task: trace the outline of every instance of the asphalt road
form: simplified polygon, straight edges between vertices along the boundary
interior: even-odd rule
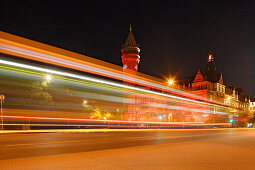
[[[165,130],[155,131],[99,132],[61,133],[37,133],[15,134],[0,134],[0,169],[255,169],[255,129],[213,129],[211,130]]]

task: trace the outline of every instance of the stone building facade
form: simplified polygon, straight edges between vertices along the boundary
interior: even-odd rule
[[[244,91],[240,88],[237,88],[233,86],[226,86],[223,81],[223,74],[218,72],[216,68],[215,62],[215,58],[212,52],[213,51],[210,51],[207,57],[207,62],[205,67],[202,72],[199,68],[195,76],[182,79],[178,81],[178,88],[184,89],[190,91],[191,93],[205,97],[211,100],[218,101],[223,103],[226,105],[239,109],[246,111],[250,110],[250,97],[246,95],[245,95]]]

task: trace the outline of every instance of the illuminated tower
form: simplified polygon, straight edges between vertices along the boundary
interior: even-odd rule
[[[132,32],[131,25],[130,26],[130,30],[128,36],[124,45],[122,45],[122,49],[121,50],[122,54],[121,58],[122,58],[123,67],[123,71],[133,70],[134,71],[138,71],[138,66],[140,59],[139,53],[140,51],[139,47],[135,40],[134,36]]]
[[[219,78],[219,75],[216,69],[214,57],[211,50],[210,51],[207,58],[207,62],[206,66],[204,70],[204,74],[207,81],[209,81],[213,83],[218,82]]]
[[[138,71],[138,66],[140,59],[139,53],[140,51],[139,47],[135,40],[134,36],[132,32],[131,25],[130,26],[130,30],[128,36],[124,45],[122,45],[122,49],[121,50],[122,54],[121,59],[122,57],[123,68],[123,72],[133,71],[136,72]],[[140,102],[140,98],[137,96],[132,94],[127,96],[127,101],[124,103],[128,103],[127,107],[123,110],[126,110],[126,116],[127,120],[139,120],[140,118],[141,109]],[[129,83],[123,81],[123,84],[131,86],[135,86],[135,84]]]

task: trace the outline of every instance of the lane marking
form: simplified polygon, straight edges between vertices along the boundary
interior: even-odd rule
[[[41,145],[53,144],[57,144],[72,143],[78,143],[82,141],[66,141],[64,142],[50,142],[38,143],[34,143],[20,144],[16,144],[6,145],[7,147],[20,146],[26,146]]]

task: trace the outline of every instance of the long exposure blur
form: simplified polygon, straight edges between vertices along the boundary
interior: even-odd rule
[[[139,60],[139,49],[134,39],[131,28],[127,40],[123,46],[122,50],[123,72],[120,67],[115,66],[109,69],[107,63],[84,56],[58,49],[8,34],[1,31],[2,38],[0,46],[1,52],[0,67],[1,85],[0,83],[1,92],[3,96],[1,118],[2,116],[2,130],[56,129],[112,128],[202,128],[243,126],[247,125],[245,121],[249,118],[249,103],[246,99],[242,102],[235,98],[235,92],[229,95],[225,93],[225,87],[220,83],[208,83],[203,86],[204,80],[201,81],[201,73],[199,70],[193,82],[192,88],[196,84],[195,90],[191,88],[189,89],[179,85],[178,82],[171,79],[167,80],[157,79],[137,72]],[[208,58],[208,70],[215,67],[213,61],[213,56],[210,51]],[[216,89],[211,89],[210,99],[204,90],[214,84],[218,86]],[[21,39],[26,43],[19,43]],[[28,43],[35,43],[32,47]],[[212,96],[213,93],[217,93],[216,95]],[[43,47],[34,47],[39,45]]]
[[[40,0],[1,0],[0,21],[0,170],[107,170],[235,170],[254,169],[255,137],[255,66],[255,33],[255,1],[249,0],[230,1],[174,0],[170,1],[97,0],[54,1]]]

